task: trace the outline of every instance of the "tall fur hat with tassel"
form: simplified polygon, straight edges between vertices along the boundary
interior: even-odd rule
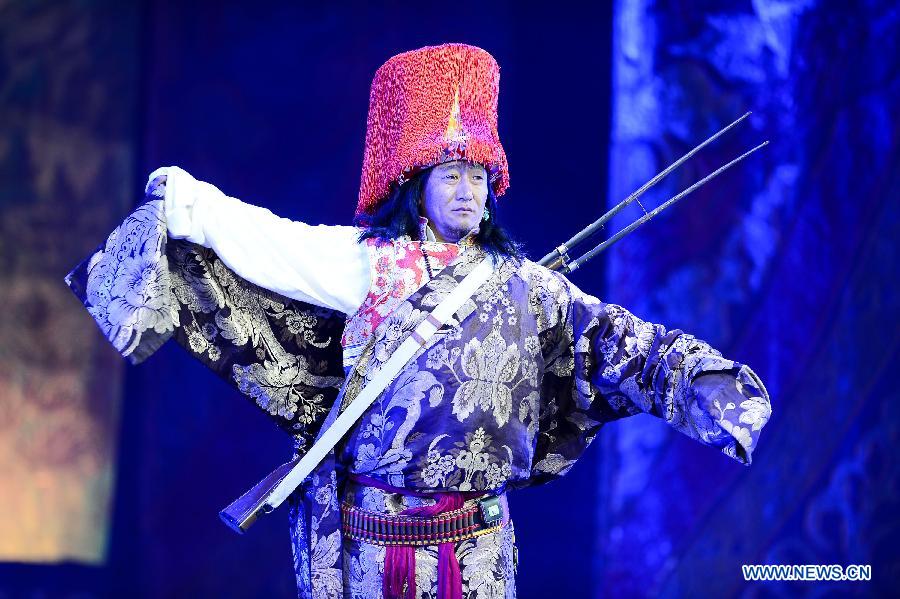
[[[377,70],[371,86],[366,138],[357,216],[373,213],[394,189],[416,173],[439,163],[456,160],[465,160],[485,166],[496,195],[503,195],[509,184],[507,159],[498,136],[497,115],[499,84],[499,67],[495,59],[484,49],[464,44],[446,44],[426,47],[393,56]]]

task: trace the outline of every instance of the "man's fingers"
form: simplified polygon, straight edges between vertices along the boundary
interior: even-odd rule
[[[165,185],[167,177],[166,175],[161,175],[158,177],[154,178],[151,182],[148,193],[155,196],[163,197],[165,193]]]

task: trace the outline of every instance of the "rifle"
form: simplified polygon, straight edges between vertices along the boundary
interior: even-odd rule
[[[647,222],[661,212],[737,163],[768,144],[767,140],[720,167],[708,175],[672,197],[649,213],[640,202],[639,197],[704,147],[746,119],[752,113],[749,111],[705,140],[660,172],[599,218],[542,258],[539,264],[553,270],[559,270],[566,274],[572,272],[626,235]],[[610,238],[604,241],[574,260],[570,260],[569,253],[572,248],[586,240],[602,229],[609,220],[635,200],[644,213],[641,217],[622,229]]]
[[[302,457],[282,465],[246,493],[220,512],[221,520],[236,532],[243,534],[256,520],[260,514],[269,513],[279,506],[301,482],[378,395],[390,382],[412,353],[396,361],[395,370],[378,388],[365,388],[347,410],[338,417],[342,423],[334,422],[335,431],[329,429],[324,436],[329,438],[327,443],[316,443],[310,451]],[[643,210],[638,197],[708,144],[749,116],[748,112],[694,148],[654,177],[600,218],[542,259],[540,264],[552,269],[569,273],[663,210],[768,143],[764,142],[706,176],[650,212],[644,211],[644,215],[612,237],[575,260],[569,262],[568,253],[570,248],[588,238],[603,227],[607,221],[633,201],[637,201]],[[441,305],[434,309],[452,313],[456,308]],[[466,298],[474,292],[474,288],[467,292]],[[401,356],[398,350],[392,360]],[[359,402],[364,393],[367,399]],[[457,298],[460,305],[465,300]],[[440,327],[430,330],[432,334]]]

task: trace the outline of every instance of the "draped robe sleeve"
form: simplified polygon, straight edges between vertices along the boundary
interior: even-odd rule
[[[748,466],[762,429],[771,415],[769,396],[761,380],[748,366],[726,358],[704,341],[678,329],[667,330],[663,325],[645,322],[622,307],[585,294],[559,274],[553,273],[544,285],[535,286],[530,301],[542,311],[540,340],[545,366],[538,434],[531,485],[563,475],[578,459],[604,423],[644,412],[662,419],[674,429]]]
[[[359,241],[360,230],[354,226],[312,225],[276,215],[268,209],[228,196],[212,184],[195,179],[191,174],[178,167],[161,167],[149,176],[148,187],[163,196],[169,239],[183,239],[213,249],[226,266],[248,281],[285,297],[351,314],[356,312],[369,290],[371,279],[367,246]]]
[[[164,200],[149,194],[146,201],[134,210],[98,249],[66,276],[65,281],[91,314],[101,331],[120,354],[134,364],[144,361],[172,336],[188,352],[237,389],[294,438],[298,450],[309,446],[338,394],[343,378],[340,338],[345,320],[341,312],[294,300],[252,284],[229,269],[213,250],[183,239],[168,238]]]

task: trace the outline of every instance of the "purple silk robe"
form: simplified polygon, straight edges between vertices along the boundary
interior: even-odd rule
[[[749,367],[727,359],[704,342],[688,334],[643,321],[621,307],[583,293],[563,276],[526,260],[501,259],[492,277],[420,351],[291,499],[291,530],[300,597],[369,596],[380,591],[384,548],[341,539],[339,493],[377,511],[395,513],[419,501],[377,491],[343,486],[348,472],[364,474],[393,486],[419,490],[504,491],[543,483],[566,474],[606,422],[641,413],[652,413],[683,433],[747,465],[771,410],[765,387]],[[352,370],[344,377],[340,340],[344,324],[343,314],[291,300],[248,283],[229,270],[211,250],[180,240],[169,239],[161,200],[152,199],[136,209],[97,251],[65,278],[111,342],[135,364],[145,358],[173,335],[188,351],[233,384],[294,437],[297,455],[304,453],[326,424],[361,391],[369,377],[427,314],[480,260],[484,252],[474,245],[405,300],[377,325]],[[475,597],[514,596],[514,537],[511,523],[497,533],[458,543],[456,550],[462,569],[464,592]],[[436,567],[433,548],[416,549],[418,593],[430,598],[436,590]],[[716,377],[715,393],[697,392],[712,386],[696,384],[699,377]]]

